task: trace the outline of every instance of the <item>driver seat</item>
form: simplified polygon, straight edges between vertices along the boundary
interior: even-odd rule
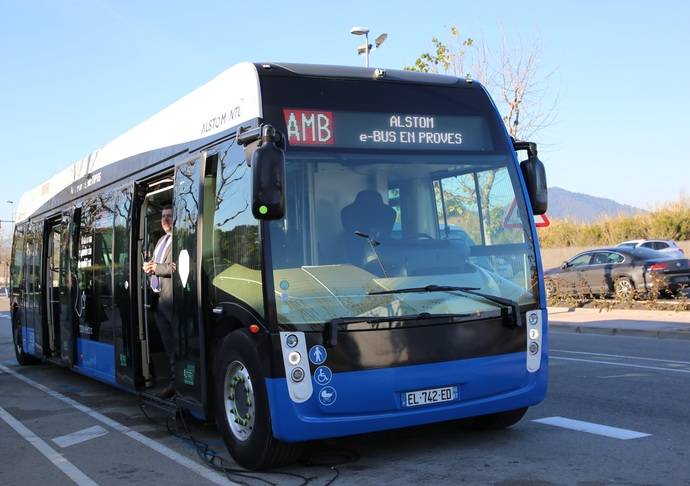
[[[384,203],[381,194],[374,190],[361,190],[352,203],[341,210],[341,221],[344,231],[345,250],[348,261],[358,266],[363,266],[369,247],[368,243],[365,238],[355,235],[355,230],[364,233],[374,240],[385,240],[389,239],[396,219],[397,213],[392,207]]]

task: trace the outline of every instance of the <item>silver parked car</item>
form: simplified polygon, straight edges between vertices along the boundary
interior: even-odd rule
[[[617,245],[618,247],[639,248],[646,248],[662,252],[673,258],[685,258],[684,251],[672,240],[660,240],[656,239],[652,240],[639,239],[637,240],[632,240],[623,242]]]

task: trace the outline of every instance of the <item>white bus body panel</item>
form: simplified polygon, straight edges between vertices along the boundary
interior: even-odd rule
[[[110,164],[126,158],[160,148],[193,141],[218,133],[243,122],[262,116],[262,110],[259,77],[255,66],[250,63],[240,63],[228,69],[215,78],[107,144],[57,174],[47,181],[24,194],[19,201],[16,220],[22,222],[53,197],[87,174],[94,175],[100,169]]]

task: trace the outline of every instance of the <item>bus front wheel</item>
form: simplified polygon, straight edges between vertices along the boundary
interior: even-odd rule
[[[273,438],[265,380],[255,342],[245,330],[237,330],[227,335],[218,348],[214,365],[215,402],[216,422],[230,453],[237,463],[248,469],[255,470],[280,466],[294,462],[302,452],[301,444],[286,443]]]
[[[467,423],[468,428],[476,430],[495,430],[507,428],[519,422],[528,410],[528,407],[486,415],[471,418]]]

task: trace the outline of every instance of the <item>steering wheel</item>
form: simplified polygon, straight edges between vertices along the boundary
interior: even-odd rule
[[[420,233],[417,233],[412,236],[413,239],[434,239],[432,236],[426,233]]]

